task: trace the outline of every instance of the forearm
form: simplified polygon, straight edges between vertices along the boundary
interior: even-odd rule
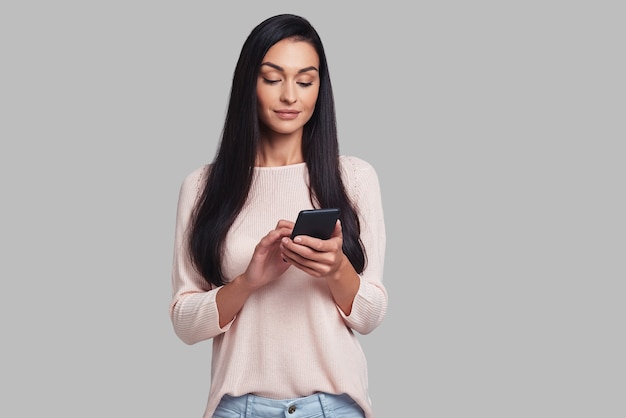
[[[249,285],[247,285],[242,274],[227,284],[220,288],[216,296],[216,302],[219,315],[219,326],[222,328],[232,321],[241,309],[253,290]]]
[[[361,279],[346,256],[344,254],[342,262],[338,270],[333,274],[326,277],[327,283],[335,302],[345,315],[350,315],[354,299],[359,289]]]

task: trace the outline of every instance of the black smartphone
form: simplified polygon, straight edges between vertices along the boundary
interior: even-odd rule
[[[292,240],[296,235],[306,235],[322,239],[329,239],[331,236],[341,211],[337,208],[325,208],[323,209],[312,209],[300,211],[297,217],[293,231],[291,235]]]

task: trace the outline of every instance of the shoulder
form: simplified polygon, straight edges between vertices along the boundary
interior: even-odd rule
[[[345,180],[349,182],[352,181],[357,181],[377,176],[375,169],[369,162],[358,157],[343,155],[339,157],[341,171]]]
[[[202,188],[206,180],[207,175],[210,169],[210,164],[206,164],[202,166],[195,169],[191,172],[186,175],[183,181],[182,189],[186,191],[194,194],[198,194]]]
[[[378,177],[375,169],[369,162],[354,156],[344,156],[343,154],[340,158],[340,167],[343,181],[348,192],[351,196],[359,195],[366,190],[379,187]]]

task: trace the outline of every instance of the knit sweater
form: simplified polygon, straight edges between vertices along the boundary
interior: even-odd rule
[[[177,212],[172,280],[173,292],[170,308],[170,316],[176,335],[188,345],[212,339],[211,384],[204,418],[210,418],[223,394],[237,396],[249,393],[274,399],[288,399],[306,396],[319,392],[350,395],[361,407],[367,418],[374,417],[368,390],[367,362],[355,332],[364,335],[370,333],[382,322],[387,310],[387,292],[382,283],[386,238],[380,189],[377,174],[370,164],[356,157],[341,156],[340,160],[342,175],[349,196],[356,205],[361,223],[361,238],[366,249],[367,261],[366,268],[360,276],[360,285],[349,315],[345,315],[335,303],[324,279],[313,277],[292,266],[280,277],[251,295],[235,318],[222,328],[219,323],[216,295],[220,288],[209,284],[189,262],[186,235],[192,209],[201,190],[209,165],[198,168],[185,178],[180,190]],[[308,177],[306,163],[286,166],[255,168],[252,185],[247,201],[226,237],[223,269],[226,279],[230,280],[244,272],[260,239],[276,226],[279,219],[294,220],[300,210],[312,208],[307,187]]]

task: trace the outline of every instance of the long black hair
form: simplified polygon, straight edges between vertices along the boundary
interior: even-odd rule
[[[253,29],[244,43],[234,72],[228,107],[219,147],[210,169],[206,182],[192,214],[189,244],[191,259],[197,269],[209,283],[219,286],[225,283],[221,262],[225,238],[229,229],[246,201],[252,182],[260,131],[257,110],[256,84],[262,61],[268,50],[279,41],[289,38],[310,43],[315,49],[319,57],[320,86],[314,113],[303,128],[302,151],[309,175],[309,192],[313,207],[340,207],[343,236],[343,250],[357,272],[361,273],[365,267],[366,255],[360,239],[360,225],[357,213],[346,192],[341,176],[334,100],[325,52],[319,35],[310,23],[302,17],[290,14],[282,14],[268,18]]]

